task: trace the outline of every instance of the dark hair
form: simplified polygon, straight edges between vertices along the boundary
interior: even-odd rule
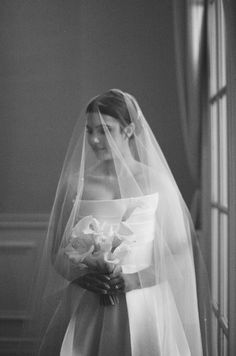
[[[131,119],[129,113],[124,97],[121,92],[112,89],[100,95],[91,100],[86,109],[86,113],[94,113],[99,111],[100,113],[104,115],[108,115],[118,120],[121,126],[121,127],[125,127],[129,125],[131,123]]]

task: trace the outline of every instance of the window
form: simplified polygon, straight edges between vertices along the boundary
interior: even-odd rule
[[[222,0],[215,0],[208,3],[208,39],[210,70],[209,93],[210,142],[210,147],[211,175],[210,179],[211,191],[210,198],[211,234],[211,273],[210,282],[213,299],[212,336],[212,344],[217,347],[217,356],[228,356],[228,332],[229,286],[228,278],[229,274],[228,265],[229,227],[229,217],[228,194],[229,190],[228,181],[228,138],[227,105],[226,61],[225,19]]]

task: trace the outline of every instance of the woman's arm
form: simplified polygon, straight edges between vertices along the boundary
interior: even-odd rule
[[[108,292],[108,293],[113,294],[128,293],[127,292],[137,289],[146,288],[151,287],[158,284],[157,278],[155,274],[153,266],[151,266],[138,272],[132,273],[124,273],[120,270],[112,274],[110,274],[110,279],[109,284],[111,288]]]

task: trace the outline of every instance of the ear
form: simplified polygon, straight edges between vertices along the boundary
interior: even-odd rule
[[[130,138],[133,134],[135,130],[135,126],[134,123],[130,123],[124,130],[128,138]]]

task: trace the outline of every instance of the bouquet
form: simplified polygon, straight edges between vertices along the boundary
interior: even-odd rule
[[[82,264],[90,269],[109,274],[115,271],[121,267],[127,256],[130,252],[132,246],[135,242],[134,234],[127,222],[121,222],[115,225],[107,222],[100,222],[91,215],[83,218],[76,224],[72,230],[71,236],[68,244],[65,249],[65,253],[72,262],[78,266]],[[101,295],[100,302],[104,305],[113,305],[119,302],[115,295]]]

